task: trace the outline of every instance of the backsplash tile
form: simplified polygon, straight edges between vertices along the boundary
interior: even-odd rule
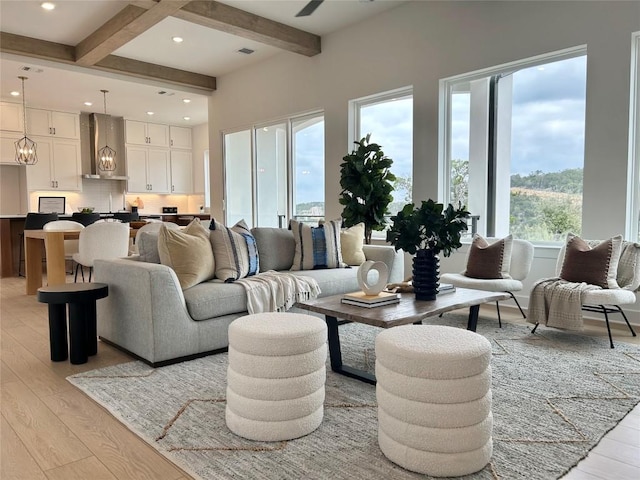
[[[76,211],[80,207],[92,207],[98,212],[114,212],[125,209],[130,212],[132,203],[139,197],[144,202],[144,208],[139,208],[138,212],[143,215],[162,213],[162,206],[173,206],[178,207],[178,213],[199,213],[199,207],[204,204],[204,195],[170,195],[148,194],[125,194],[124,190],[126,181],[106,180],[83,179],[83,192],[53,191],[38,191],[30,192],[29,199],[29,211],[34,212],[38,210],[38,196],[64,196],[66,200],[66,213],[70,214]]]

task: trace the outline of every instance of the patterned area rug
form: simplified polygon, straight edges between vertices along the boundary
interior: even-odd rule
[[[208,479],[410,479],[427,477],[406,471],[387,460],[378,448],[375,387],[335,374],[328,369],[324,418],[320,428],[308,436],[291,441],[272,443],[249,441],[234,435],[227,429],[224,417],[227,355],[221,354],[154,370],[138,361],[71,376],[68,380],[106,408],[132,430],[195,478]],[[506,324],[500,330],[494,320],[480,319],[478,332],[491,340],[493,347],[493,378],[494,452],[491,462],[482,471],[464,478],[481,479],[557,479],[573,466],[640,401],[640,347],[618,343],[613,351],[606,341],[541,327],[533,336],[525,326]],[[345,363],[373,370],[374,358],[373,341],[378,329],[349,323],[340,328]],[[466,328],[466,317],[451,314],[430,322]]]

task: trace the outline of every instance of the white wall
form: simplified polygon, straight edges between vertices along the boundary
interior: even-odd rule
[[[440,79],[579,45],[588,45],[583,235],[589,238],[604,238],[624,231],[627,176],[631,33],[640,30],[640,2],[410,2],[323,38],[321,54],[311,58],[285,53],[243,70],[218,78],[218,88],[209,101],[209,123],[211,150],[212,215],[222,219],[222,161],[221,132],[316,109],[325,111],[326,210],[328,218],[339,217],[339,163],[351,145],[348,136],[348,100],[411,85],[414,93],[414,201],[438,197],[438,83]],[[548,249],[536,257],[532,278],[552,275],[555,260],[546,258]]]
[[[204,194],[204,152],[209,149],[209,133],[208,124],[206,123],[192,128],[192,147],[193,169],[193,181],[194,193],[199,194]]]

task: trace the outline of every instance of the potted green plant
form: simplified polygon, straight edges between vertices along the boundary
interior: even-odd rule
[[[462,245],[460,241],[462,233],[467,230],[467,220],[471,214],[459,203],[457,208],[450,204],[445,208],[443,204],[430,200],[423,201],[419,207],[415,207],[413,203],[407,204],[396,215],[391,217],[392,224],[387,232],[387,241],[394,245],[396,251],[401,249],[413,255],[413,285],[417,300],[434,300],[437,294],[439,274],[439,253],[447,257]]]
[[[343,222],[345,227],[350,227],[361,222],[365,224],[365,243],[370,244],[373,230],[384,230],[386,226],[385,217],[388,213],[388,206],[393,200],[392,194],[395,177],[390,171],[393,160],[385,156],[380,145],[370,142],[371,133],[359,141],[353,142],[358,146],[351,153],[342,158],[340,185],[342,189],[339,201],[344,207],[342,214]]]

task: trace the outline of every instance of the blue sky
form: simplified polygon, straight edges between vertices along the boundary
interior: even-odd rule
[[[586,80],[586,55],[521,70],[513,73],[512,122],[512,173],[526,175],[537,170],[548,172],[582,167],[584,154],[584,125]],[[413,119],[412,114],[412,98],[366,106],[361,109],[361,135],[371,134],[371,141],[380,144],[385,154],[394,160],[393,173],[403,176],[411,176]],[[325,124],[319,123],[308,128],[297,137],[296,172],[296,202],[323,201],[324,189],[324,176],[322,168],[324,154],[323,133]],[[468,159],[469,119],[469,94],[453,95],[452,106],[452,158]]]
[[[526,175],[537,170],[548,172],[582,167],[584,155],[584,127],[586,80],[586,57],[582,56],[518,71],[513,74],[511,165],[512,173]],[[452,158],[468,159],[468,142],[469,96],[464,94],[455,95],[452,104],[454,122],[452,126]]]

